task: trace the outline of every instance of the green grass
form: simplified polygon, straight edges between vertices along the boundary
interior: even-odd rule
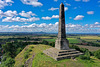
[[[66,59],[58,61],[56,61],[52,58],[44,54],[43,55],[43,51],[51,47],[52,46],[44,45],[40,45],[42,44],[38,45],[31,45],[27,46],[23,49],[24,50],[20,52],[15,59],[16,63],[15,62],[15,67],[22,67],[20,66],[24,65],[25,61],[32,57],[34,53],[34,59],[32,61],[32,67],[100,67],[100,60],[94,57],[91,57],[91,60],[82,60],[78,58],[80,57],[75,58],[78,60]],[[28,59],[26,59],[24,58],[24,54],[27,50],[28,51],[30,55],[29,54]],[[32,48],[32,52],[31,50]]]
[[[50,42],[55,42],[56,39],[43,39]]]
[[[91,60],[82,60],[78,58],[80,57],[75,58],[78,59],[76,61],[71,59],[67,59],[58,61],[56,61],[52,58],[44,54],[43,55],[44,46],[39,46],[38,49],[40,49],[33,52],[36,52],[32,65],[32,67],[100,67],[100,59],[99,61],[96,57],[94,60],[94,57],[91,57]],[[34,48],[37,49],[37,48],[38,47]],[[41,49],[42,49],[42,50],[41,51]],[[98,60],[98,61],[97,62],[97,60]]]
[[[15,58],[15,63],[14,67],[19,67],[23,66],[26,60],[30,58],[33,54],[32,50],[33,50],[32,46],[33,48],[33,45],[29,45],[25,47]],[[26,55],[27,53],[27,57],[26,59]]]
[[[81,43],[78,39],[74,38],[68,38],[70,44],[71,43]]]
[[[78,39],[74,38],[67,38],[69,41],[69,43],[81,43]],[[55,42],[56,39],[43,39],[50,42]]]
[[[26,61],[33,56],[33,55],[43,51],[44,50],[50,47],[51,46],[41,45],[29,45],[25,47],[15,58],[15,63],[14,67],[21,67],[25,64],[25,60]],[[25,53],[28,53],[28,58],[25,58]]]

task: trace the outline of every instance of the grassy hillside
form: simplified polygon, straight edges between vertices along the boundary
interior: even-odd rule
[[[41,52],[46,49],[51,47],[46,45],[42,45],[38,44],[40,45],[29,45],[24,48],[15,58],[15,65],[13,66],[18,67],[23,67],[26,61],[32,57],[36,55],[40,52]],[[24,53],[28,53],[28,58],[24,57],[27,55]],[[30,60],[30,62],[31,62],[31,61]],[[30,64],[29,63],[29,65],[30,65]]]
[[[29,62],[27,67],[31,67],[28,65],[32,64],[32,67],[100,67],[100,60],[96,59],[98,58],[92,57],[91,56],[91,60],[82,60],[77,57],[76,60],[68,59],[63,60],[59,61],[56,61],[50,57],[44,54],[43,55],[43,50],[50,48],[52,46],[44,45],[40,45],[42,44],[38,45],[29,45],[25,47],[23,51],[18,54],[15,59],[16,63],[15,62],[15,67],[23,67],[24,63],[25,65],[25,61],[26,61],[33,57],[34,58],[30,61],[32,62]],[[24,56],[26,54],[24,53],[28,51],[32,49],[32,51],[28,52],[29,54],[28,58],[26,60]]]

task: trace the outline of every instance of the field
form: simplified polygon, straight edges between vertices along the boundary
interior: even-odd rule
[[[69,43],[81,43],[80,40],[79,40],[76,38],[67,38],[69,41]],[[52,39],[43,39],[50,42],[55,42],[56,38]]]
[[[78,45],[77,44],[78,47],[83,48],[89,49],[89,51],[95,51],[100,49],[100,47],[96,47],[90,46]]]
[[[56,61],[48,56],[44,54],[43,55],[43,50],[50,48],[50,46],[44,45],[28,45],[30,46],[26,46],[24,50],[18,54],[16,58],[14,59],[16,60],[15,67],[21,67],[21,65],[23,65],[25,61],[32,57],[33,53],[34,54],[34,58],[32,62],[31,60],[32,64],[32,67],[67,67],[65,66],[70,67],[100,67],[100,60],[96,59],[98,58],[91,57],[91,60],[82,60],[77,57],[76,60],[68,59],[63,60],[59,61]],[[26,48],[33,47],[31,46],[35,47],[32,49],[32,53],[31,51],[30,54],[29,58],[25,60],[24,57],[24,52]]]
[[[88,42],[92,42],[100,44],[100,42],[95,42],[98,40],[100,40],[100,37],[98,36],[81,36],[80,38]]]

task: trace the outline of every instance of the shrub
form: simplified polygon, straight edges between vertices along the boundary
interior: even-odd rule
[[[100,58],[100,49],[98,50],[94,53],[94,56],[98,58],[99,60]]]
[[[86,60],[90,60],[90,56],[82,55],[78,56],[81,58],[79,59]]]
[[[24,55],[24,58],[27,59],[29,55],[30,54],[26,52]]]
[[[79,51],[80,51],[80,48],[78,46],[74,45],[69,45],[70,48],[75,49]]]
[[[28,51],[27,49],[27,52],[31,52],[32,50],[33,49],[29,49]]]
[[[0,65],[3,67],[14,67],[15,60],[12,58],[10,57],[5,60],[7,61],[5,61]]]

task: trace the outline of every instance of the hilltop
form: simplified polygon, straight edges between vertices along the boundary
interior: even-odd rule
[[[39,44],[40,45],[29,45],[24,48],[15,58],[15,65],[13,66],[18,67],[24,67],[25,64],[27,67],[33,66],[31,67],[67,67],[65,66],[70,67],[100,67],[100,60],[99,60],[93,56],[91,56],[91,60],[83,60],[79,59],[79,58],[78,56],[75,60],[71,59],[67,59],[59,61],[56,61],[52,58],[44,54],[43,55],[43,50],[50,48],[51,46]]]

